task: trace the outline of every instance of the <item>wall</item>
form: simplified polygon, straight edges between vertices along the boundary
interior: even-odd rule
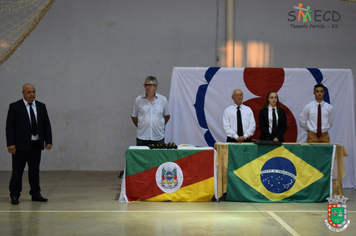
[[[30,82],[36,86],[38,100],[46,103],[52,124],[54,143],[52,151],[43,151],[42,170],[122,170],[124,165],[124,152],[131,145],[135,144],[136,129],[130,118],[133,102],[136,96],[145,91],[142,85],[146,76],[155,75],[159,81],[158,92],[169,97],[171,69],[176,66],[224,66],[226,62],[225,57],[225,1],[213,0],[85,0],[56,0],[38,26],[17,50],[0,68],[0,129],[4,131],[0,138],[0,170],[11,170],[11,156],[7,153],[5,135],[5,124],[8,105],[22,97],[21,91],[23,83]],[[297,29],[290,26],[289,13],[300,1],[264,0],[235,0],[235,66],[295,67],[350,68],[356,72],[355,17],[356,5],[337,0],[323,0],[303,2],[312,9],[336,11],[341,15],[341,19],[337,22],[338,28],[319,28]],[[324,26],[332,23],[323,21]]]

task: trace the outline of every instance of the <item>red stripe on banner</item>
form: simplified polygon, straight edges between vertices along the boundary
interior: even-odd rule
[[[155,177],[158,167],[156,167],[145,171],[129,176],[125,178],[125,182],[126,186],[130,186],[131,187],[126,187],[126,194],[128,201],[132,201],[143,200],[164,193],[161,189],[157,186]]]
[[[201,181],[210,178],[214,176],[214,150],[204,150],[204,151],[182,158],[174,162],[182,169],[183,175],[183,182],[181,188]],[[156,173],[158,166],[157,167],[129,176],[125,178],[126,188],[126,196],[129,201],[135,201],[148,199],[164,193],[158,186],[156,180]]]
[[[182,170],[184,179],[181,187],[184,187],[201,181],[214,176],[214,150],[205,150],[207,151],[200,152],[191,156],[185,157],[174,162],[178,165],[179,165]]]

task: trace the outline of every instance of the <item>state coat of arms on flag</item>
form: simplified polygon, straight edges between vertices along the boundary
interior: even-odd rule
[[[162,164],[161,164],[157,170],[156,175],[156,180],[157,184],[161,190],[167,193],[172,193],[177,191],[181,186],[184,180],[183,173],[180,167],[176,163],[170,162],[166,162]]]

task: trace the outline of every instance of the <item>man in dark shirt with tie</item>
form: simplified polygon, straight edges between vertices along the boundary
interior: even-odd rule
[[[242,104],[243,98],[243,92],[239,89],[235,89],[232,94],[232,98],[234,102],[234,104],[226,108],[224,112],[223,119],[223,123],[225,132],[227,136],[227,142],[251,142],[250,137],[254,134],[256,125],[254,117],[253,112],[250,107],[246,106]]]
[[[10,104],[6,122],[6,135],[8,152],[12,154],[12,174],[9,187],[11,200],[11,204],[15,205],[19,204],[19,200],[22,189],[22,177],[27,162],[28,166],[28,175],[30,186],[30,194],[32,197],[32,201],[48,202],[48,200],[41,195],[41,192],[39,176],[39,170],[41,158],[41,150],[45,149],[50,150],[52,146],[52,137],[51,126],[45,104],[35,100],[36,94],[35,87],[31,84],[25,84],[22,91],[23,99]]]

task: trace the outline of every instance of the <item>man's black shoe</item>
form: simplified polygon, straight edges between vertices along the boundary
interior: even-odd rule
[[[45,202],[47,202],[49,200],[40,195],[36,195],[38,196],[32,196],[32,201]]]
[[[12,197],[11,200],[11,204],[14,205],[18,205],[19,203],[19,197]]]

